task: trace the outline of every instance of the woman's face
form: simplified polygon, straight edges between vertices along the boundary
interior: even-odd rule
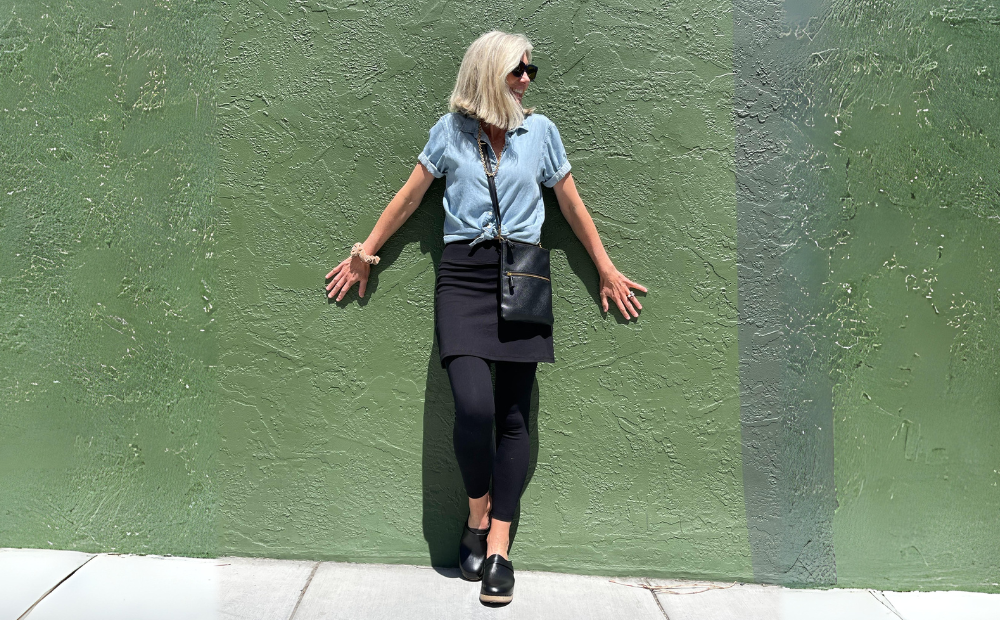
[[[507,84],[519,105],[520,105],[524,94],[531,80],[525,71],[519,78],[510,73],[507,74],[506,79]],[[521,61],[528,65],[528,57],[526,52],[522,57]]]

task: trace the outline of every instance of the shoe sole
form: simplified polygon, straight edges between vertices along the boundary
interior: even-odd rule
[[[480,601],[487,603],[508,603],[512,601],[513,595],[494,595],[480,594]]]

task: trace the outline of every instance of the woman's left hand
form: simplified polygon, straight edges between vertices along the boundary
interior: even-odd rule
[[[626,319],[637,318],[642,307],[631,288],[644,292],[648,292],[645,287],[630,280],[613,267],[600,274],[600,293],[601,305],[604,312],[609,312],[609,300],[614,301],[622,315]]]

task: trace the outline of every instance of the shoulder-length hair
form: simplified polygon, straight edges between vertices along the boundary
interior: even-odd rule
[[[452,112],[458,112],[507,130],[515,128],[522,124],[526,115],[531,114],[533,109],[523,109],[514,97],[506,83],[506,76],[521,63],[522,55],[527,54],[530,63],[533,46],[524,35],[492,31],[482,35],[469,46],[461,63],[454,88],[449,100],[449,107]]]

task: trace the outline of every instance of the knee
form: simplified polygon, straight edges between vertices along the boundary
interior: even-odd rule
[[[501,433],[505,436],[514,436],[527,435],[529,431],[526,422],[527,413],[515,405],[508,409],[501,410],[501,414],[496,416],[497,432]]]
[[[455,399],[456,426],[469,431],[477,431],[482,432],[491,431],[494,420],[494,405],[492,397],[488,398],[478,397],[474,394],[466,394]]]

